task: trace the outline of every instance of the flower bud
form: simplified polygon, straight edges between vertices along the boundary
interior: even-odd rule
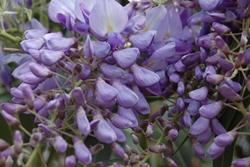
[[[85,97],[83,91],[80,87],[75,87],[71,92],[70,94],[71,98],[75,100],[76,104],[79,106],[85,104],[85,100],[86,102]]]
[[[107,83],[101,78],[100,77],[97,79],[96,86],[96,95],[100,97],[98,98],[102,98],[100,99],[105,102],[109,102],[115,99],[118,93],[117,89],[116,89],[112,86]]]
[[[198,52],[194,52],[196,53],[190,53],[186,55],[184,55],[181,59],[182,63],[186,66],[191,66],[191,65],[193,66],[198,63],[199,63],[200,57],[200,53]]]
[[[129,120],[117,114],[112,114],[111,118],[110,119],[112,123],[113,124],[117,127],[121,129],[131,128],[133,125],[133,123]]]
[[[182,117],[182,122],[185,127],[190,128],[192,124],[191,114],[190,116],[189,112],[184,112],[183,116]]]
[[[74,149],[76,158],[77,158],[77,160],[86,165],[91,163],[92,160],[92,156],[89,150],[86,146],[79,138],[75,137],[73,140]]]
[[[191,127],[189,131],[190,134],[194,135],[198,135],[202,133],[203,132],[208,129],[209,125],[209,121],[210,123],[209,119],[203,117],[199,117],[194,123]]]
[[[41,48],[44,44],[44,40],[41,38],[37,38],[35,39],[31,39],[23,40],[20,44],[23,50],[27,52],[28,52],[29,49],[41,49]]]
[[[215,41],[216,47],[224,52],[228,53],[230,50],[227,44],[221,36],[217,35],[215,38]]]
[[[128,156],[124,150],[119,144],[115,143],[112,144],[112,149],[116,155],[123,159],[123,160],[127,160],[128,158]]]
[[[57,51],[69,49],[75,42],[75,39],[73,38],[65,38],[61,37],[60,38],[56,38],[48,39],[50,40],[46,41],[46,44],[49,50],[52,50]]]
[[[110,47],[109,43],[100,41],[95,41],[93,44],[94,51],[93,49],[94,55],[98,58],[102,58],[106,57],[109,53],[111,49],[111,45]]]
[[[81,133],[86,136],[90,133],[91,130],[89,121],[86,115],[86,113],[84,109],[82,108],[84,107],[79,106],[81,107],[78,107],[76,116],[76,120],[78,128]]]
[[[10,93],[13,97],[20,98],[22,98],[20,99],[24,98],[23,92],[18,88],[12,88],[10,89]]]
[[[225,133],[226,133],[226,131],[224,127],[222,125],[218,120],[219,119],[214,118],[216,119],[212,119],[211,124],[212,129],[215,134],[218,135]]]
[[[10,114],[18,113],[21,112],[26,111],[26,106],[21,105],[12,103],[2,103],[1,106],[2,110],[4,110]]]
[[[207,96],[208,92],[208,91],[207,87],[201,87],[201,88],[194,90],[190,92],[189,93],[189,97],[190,97],[195,100],[200,101],[205,100]]]
[[[100,119],[99,123],[97,125],[96,129],[94,130],[94,134],[97,139],[102,142],[108,144],[115,142],[117,139],[116,133],[114,131],[104,119]]]
[[[38,64],[38,63],[31,62],[29,65],[30,71],[35,75],[40,78],[45,78],[51,76],[52,73],[51,72],[46,66]]]
[[[250,161],[250,157],[245,158],[237,159],[232,162],[232,166],[230,167],[249,167]]]
[[[8,148],[9,146],[9,144],[5,141],[2,139],[0,139],[0,151],[2,151]]]
[[[197,136],[196,137],[197,141],[201,143],[202,144],[206,144],[210,139],[213,134],[211,129],[209,126],[209,128]]]
[[[117,141],[120,142],[125,142],[126,140],[126,136],[124,132],[120,129],[115,126],[109,121],[107,121],[107,122],[111,128],[112,128],[115,133],[117,137]]]
[[[220,94],[225,98],[233,102],[236,101],[241,101],[242,99],[242,97],[238,94],[231,88],[226,84],[223,84],[219,86],[219,90],[218,88]]]
[[[104,63],[100,65],[100,69],[104,76],[110,78],[121,78],[126,72],[122,69],[114,65],[111,65]]]
[[[179,95],[183,95],[185,91],[185,86],[183,82],[184,81],[182,81],[178,82],[178,84],[177,91]]]
[[[168,157],[166,158],[167,164],[168,166],[171,167],[178,167],[178,166],[174,160]]]
[[[209,104],[201,106],[201,108],[199,110],[200,115],[206,118],[211,119],[217,116],[222,109],[223,105],[222,101],[215,101],[217,102],[213,102]]]
[[[133,126],[132,124],[132,127],[136,127],[138,126],[138,122],[137,118],[132,109],[126,108],[119,106],[118,105],[118,110],[117,114],[118,114],[124,118],[125,118],[132,122]]]
[[[212,25],[212,27],[216,32],[220,34],[224,34],[230,31],[229,27],[226,26],[220,23],[214,22]]]
[[[215,159],[219,157],[224,152],[225,148],[226,147],[221,147],[214,143],[212,143],[209,147],[207,151],[207,152],[210,158],[211,157],[213,159]]]
[[[119,104],[120,105],[124,107],[128,107],[126,108],[132,107],[136,105],[139,99],[139,97],[129,88],[121,83],[117,81],[115,81],[114,83],[113,81],[113,86],[116,88],[119,93],[118,92],[117,100]]]
[[[113,52],[113,56],[120,67],[124,68],[128,68],[129,67],[135,63],[140,53],[139,52],[138,48],[128,48],[124,49]]]
[[[198,46],[208,49],[214,48],[215,46],[215,41],[214,43],[215,35],[214,33],[210,33],[210,34],[205,35],[198,38],[197,42]]]
[[[76,159],[74,155],[70,155],[72,156],[67,156],[65,160],[65,166],[68,167],[75,167],[76,163]]]
[[[14,125],[15,126],[20,124],[20,121],[16,118],[5,111],[3,110],[2,109],[1,113],[3,117],[6,121],[6,123],[8,123],[10,125]]]
[[[63,37],[63,34],[60,32],[53,32],[49,33],[46,33],[43,37],[44,40],[47,41],[54,38],[59,38]]]
[[[5,167],[13,167],[14,163],[14,162],[11,156],[8,156],[5,162]]]
[[[232,131],[218,135],[214,140],[214,143],[219,146],[221,147],[225,147],[231,144],[234,140],[237,134],[235,131]]]
[[[55,139],[54,143],[53,144],[54,147],[57,152],[64,153],[67,149],[67,145],[68,145],[66,141],[60,136],[56,136]]]
[[[86,38],[83,48],[83,53],[85,58],[91,58],[93,54],[94,50],[92,41],[91,40],[89,34]]]
[[[110,44],[113,49],[122,47],[123,45],[124,47],[125,41],[124,37],[119,33],[111,32],[109,33],[108,34],[108,43]]]
[[[200,143],[196,141],[193,141],[192,144],[192,148],[193,146],[196,155],[201,158],[204,157],[205,153],[204,149]]]
[[[46,34],[47,32],[47,30],[43,29],[29,29],[31,30],[26,30],[24,33],[24,37],[27,39],[34,39],[39,38]]]
[[[225,59],[221,59],[223,58],[219,59],[219,62],[218,62],[222,70],[226,71],[227,72],[233,70],[234,66],[234,64]]]
[[[134,76],[135,81],[139,86],[146,87],[151,86],[159,82],[160,80],[160,79],[159,75],[150,70],[147,69],[143,67],[137,66],[139,65],[134,64],[131,68],[132,71]]]
[[[148,48],[152,42],[154,37],[156,33],[156,31],[145,31],[147,32],[137,33],[139,34],[134,34],[129,37],[129,39],[132,43],[134,47],[141,49],[139,50],[144,50]]]
[[[146,136],[148,137],[152,136],[154,132],[154,128],[152,124],[148,124],[148,125],[146,129]]]
[[[161,145],[157,144],[159,145],[153,145],[149,146],[149,150],[152,152],[157,153],[161,153],[166,150],[166,146],[165,145]]]
[[[47,50],[43,49],[45,50],[41,50],[41,62],[45,65],[50,66],[56,63],[64,56],[64,52],[62,51],[57,51]]]
[[[173,82],[174,83],[178,83],[180,80],[180,76],[176,73],[171,73],[173,74],[169,75],[169,81]]]
[[[191,115],[193,116],[198,114],[199,109],[201,105],[198,101],[194,100],[191,100],[187,108],[187,110],[190,114]]]
[[[34,85],[36,85],[42,82],[43,80],[43,78],[40,78],[35,75],[31,72],[27,72],[29,73],[25,73],[21,75],[20,75],[18,79],[19,79],[23,82],[27,84]]]
[[[206,81],[215,85],[219,84],[220,83],[224,80],[224,76],[219,74],[210,74],[212,75],[208,75],[206,78]]]
[[[178,136],[178,131],[176,129],[172,129],[168,131],[168,135],[167,135],[170,140],[176,140],[176,139]]]
[[[144,96],[140,91],[138,87],[133,87],[133,91],[136,93],[139,98],[138,103],[134,106],[135,110],[141,114],[145,115],[150,113],[150,107],[147,101]]]
[[[196,66],[195,69],[195,77],[198,81],[199,80],[202,78],[203,73],[200,67],[198,66]]]

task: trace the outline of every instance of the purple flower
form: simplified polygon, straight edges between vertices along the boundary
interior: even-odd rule
[[[215,159],[219,157],[224,152],[225,148],[226,147],[221,147],[214,143],[212,143],[208,148],[207,152],[210,158],[211,157],[213,159]]]
[[[139,99],[137,104],[134,106],[135,110],[141,114],[145,115],[150,113],[150,108],[149,104],[142,93],[142,91],[141,93],[138,87],[133,87],[133,90],[137,95]]]
[[[172,140],[175,140],[177,137],[179,133],[178,132],[176,129],[172,129],[168,131],[168,138]]]
[[[46,41],[46,46],[49,48],[47,49],[54,50],[56,51],[57,50],[61,51],[59,50],[66,50],[70,48],[75,42],[75,39],[73,38],[51,38],[53,39],[48,39],[50,40]]]
[[[57,152],[64,153],[67,149],[67,145],[68,145],[66,141],[60,136],[56,136],[55,139],[54,143],[53,144],[54,147]]]
[[[135,81],[139,86],[146,87],[151,86],[155,84],[160,81],[160,79],[159,75],[150,70],[147,69],[143,67],[137,66],[139,65],[134,64],[131,68],[132,71],[134,76]]]
[[[102,99],[102,102],[108,102],[112,101],[117,97],[118,93],[117,89],[114,87],[105,82],[102,78],[99,77],[97,80],[96,85],[96,96],[98,96],[98,99],[99,97],[101,101]]]
[[[112,148],[116,155],[117,155],[123,159],[124,159],[124,160],[128,158],[128,156],[124,150],[119,144],[115,143],[113,143],[112,146]]]
[[[112,128],[115,133],[117,137],[117,141],[120,142],[125,142],[126,140],[126,136],[124,132],[123,133],[122,129],[120,129],[115,126],[109,121],[107,121],[107,122],[111,128]]]
[[[83,48],[83,53],[85,58],[91,58],[93,54],[94,50],[93,44],[91,40],[89,34],[86,38]]]
[[[94,134],[97,139],[102,142],[108,144],[115,142],[117,139],[116,133],[114,131],[104,119],[100,119],[95,130],[94,129]]]
[[[43,49],[45,50],[41,50],[41,62],[45,65],[50,66],[56,63],[64,56],[64,52],[62,51],[57,51],[47,50]]]
[[[119,66],[123,68],[127,68],[134,64],[136,61],[139,55],[140,54],[138,49],[136,48],[128,48],[124,49],[113,52],[113,56],[117,62]]]
[[[38,77],[45,78],[45,77],[49,77],[53,74],[52,73],[46,66],[38,64],[39,63],[31,62],[29,65],[30,71],[35,75]]]
[[[194,90],[190,92],[189,93],[189,97],[190,97],[195,100],[200,101],[205,100],[207,96],[208,92],[208,91],[207,87],[201,87],[201,88]]]
[[[111,47],[109,43],[100,41],[95,41],[93,44],[93,48],[95,48],[94,51],[94,55],[98,58],[102,58],[106,57],[109,53],[111,49]]]
[[[221,95],[225,98],[231,101],[241,101],[242,99],[242,97],[238,94],[230,87],[226,84],[221,84],[223,85],[220,85],[218,90]]]
[[[218,135],[225,133],[226,133],[226,131],[224,127],[222,125],[218,120],[219,119],[212,119],[211,124],[212,129],[215,134]]]
[[[248,167],[250,163],[250,157],[246,157],[246,158],[237,159],[232,162],[232,167]]]
[[[129,120],[117,114],[112,114],[111,118],[110,119],[112,123],[113,124],[117,127],[121,129],[124,129],[129,128],[133,126],[133,123]]]
[[[118,109],[117,114],[118,114],[123,117],[129,120],[133,124],[132,127],[137,127],[138,125],[138,121],[136,116],[134,112],[131,108],[125,108],[121,106],[118,106]]]
[[[144,50],[150,46],[153,40],[156,33],[156,31],[146,31],[148,32],[144,32],[136,34],[130,36],[129,39],[133,45],[134,46],[141,50]]]
[[[77,110],[76,119],[77,124],[78,128],[83,135],[87,136],[90,132],[91,130],[89,121],[86,115],[86,113],[84,109],[82,109],[84,108],[80,106]]]
[[[86,146],[79,138],[75,137],[73,140],[74,144],[74,147],[75,155],[77,159],[77,160],[86,165],[91,163],[92,159],[92,156],[89,150]]]
[[[201,106],[201,108],[199,110],[200,115],[209,119],[211,119],[217,116],[222,109],[223,105],[222,101],[216,101],[218,102],[213,102],[209,104]]]
[[[201,158],[204,157],[205,153],[203,146],[199,143],[200,142],[195,141],[191,143],[193,144],[192,145],[194,149],[196,155]]]
[[[233,131],[232,131],[218,135],[214,140],[214,144],[215,143],[219,146],[223,147],[227,146],[231,144],[235,138],[237,134],[237,132]]]
[[[194,135],[198,135],[202,133],[206,130],[208,129],[210,121],[209,120],[209,119],[203,117],[199,117],[193,124],[190,129],[189,132],[190,134]]]
[[[74,155],[70,155],[72,156],[67,156],[65,160],[65,163],[66,167],[74,167],[76,164],[76,159]]]
[[[124,107],[131,107],[135,106],[138,102],[139,98],[134,91],[133,91],[128,87],[117,81],[116,80],[113,84],[113,87],[115,87],[119,93],[118,92],[117,100],[119,104],[120,105]]]

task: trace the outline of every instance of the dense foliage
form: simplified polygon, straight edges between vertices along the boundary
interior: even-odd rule
[[[35,1],[29,0],[0,0],[0,37],[1,41],[0,64],[0,106],[0,166],[22,166],[29,167],[64,166],[68,167],[81,166],[136,166],[140,167],[177,166],[185,167],[192,166],[249,167],[250,163],[250,109],[249,105],[250,77],[249,69],[250,61],[250,0],[130,0],[129,2],[112,0],[52,0],[48,2],[44,0]]]

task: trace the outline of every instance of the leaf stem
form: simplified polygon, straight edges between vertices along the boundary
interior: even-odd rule
[[[0,29],[0,36],[2,36],[2,37],[7,39],[13,42],[18,43],[22,40],[21,39],[20,37],[16,37],[10,34],[5,31]]]

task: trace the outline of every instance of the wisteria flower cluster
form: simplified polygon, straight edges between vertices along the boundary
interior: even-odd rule
[[[159,154],[167,166],[180,166],[173,157],[175,153],[174,143],[181,134],[185,134],[195,153],[200,159],[217,159],[235,142],[238,137],[245,134],[242,130],[249,128],[250,118],[247,101],[249,97],[250,85],[249,65],[250,61],[250,51],[248,39],[250,35],[250,0],[208,0],[188,1],[184,0],[162,1],[139,0],[129,2],[125,7],[114,0],[51,0],[48,7],[48,15],[52,21],[61,25],[69,33],[57,32],[52,32],[38,22],[30,29],[24,32],[24,38],[20,44],[23,51],[29,55],[16,68],[12,74],[20,83],[15,87],[9,88],[12,98],[11,102],[1,104],[1,114],[8,124],[16,128],[12,144],[0,139],[0,163],[10,166],[28,164],[29,158],[27,151],[33,154],[36,150],[51,146],[58,154],[63,155],[62,166],[72,167],[77,165],[116,166],[150,166],[148,160],[153,153]],[[19,118],[20,115],[31,115],[34,119],[35,128],[29,131],[24,128]],[[97,160],[98,155],[105,149],[110,149],[118,160],[111,161]],[[250,163],[250,156],[232,162],[233,167],[248,167]],[[227,126],[222,122],[227,114],[232,115],[235,122]],[[157,101],[157,110],[152,109],[152,104]],[[135,145],[136,149],[132,147],[131,142]]]

